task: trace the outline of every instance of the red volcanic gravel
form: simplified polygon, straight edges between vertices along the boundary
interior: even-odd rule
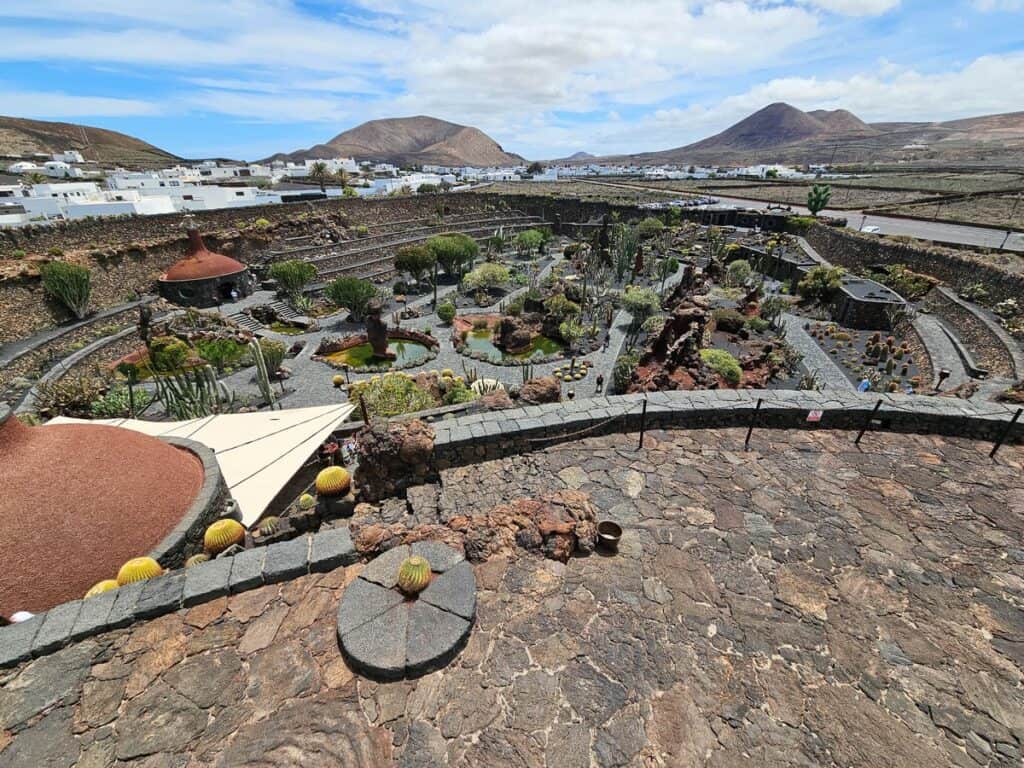
[[[155,438],[125,429],[103,425],[75,424],[28,427],[12,416],[0,426],[0,615],[22,610],[38,612],[83,595],[96,581],[115,577],[120,566],[130,558],[147,554],[180,522],[201,489],[204,477],[201,461],[191,453]]]

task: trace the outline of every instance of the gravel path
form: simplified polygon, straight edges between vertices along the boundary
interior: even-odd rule
[[[803,326],[806,320],[791,314],[785,313],[782,317],[786,333],[786,341],[804,356],[802,364],[809,371],[815,371],[824,389],[853,389],[854,385],[832,358],[815,342],[805,330]]]
[[[935,377],[933,385],[938,383],[938,370],[943,369],[950,371],[950,376],[942,386],[947,390],[961,385],[971,380],[969,375],[955,346],[948,336],[937,318],[928,314],[918,314],[914,321],[914,327],[928,351]]]

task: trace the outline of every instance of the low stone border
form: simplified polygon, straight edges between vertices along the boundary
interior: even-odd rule
[[[994,344],[1001,346],[1008,357],[1015,377],[1024,377],[1024,349],[1003,326],[979,308],[961,298],[952,290],[943,286],[937,286],[936,290],[938,294],[956,310],[967,313],[983,326],[991,337]],[[942,312],[935,311],[941,318]]]
[[[214,452],[205,445],[185,438],[173,437],[160,437],[163,441],[194,454],[203,463],[204,481],[195,499],[187,512],[175,527],[149,554],[165,568],[180,568],[184,563],[186,550],[197,546],[202,541],[206,527],[219,517],[220,503],[226,489]]]
[[[953,398],[831,390],[823,391],[763,390],[705,390],[701,391],[674,391],[594,398],[476,414],[431,423],[435,433],[434,456],[438,470],[548,447],[553,444],[588,436],[638,430],[640,426],[643,400],[647,400],[646,428],[712,428],[749,426],[758,400],[763,402],[754,422],[757,428],[860,429],[873,417],[870,429],[964,437],[992,441],[1003,435],[1016,409],[993,403],[977,403]],[[1024,442],[1024,419],[1011,429],[1007,441]],[[820,421],[806,420],[811,410],[823,411]],[[874,406],[881,400],[881,407],[873,416]]]
[[[476,581],[472,567],[458,551],[438,542],[422,541],[396,547],[378,556],[344,592],[338,609],[337,630],[340,647],[350,667],[371,678],[386,680],[416,677],[443,667],[455,657],[468,638],[474,620],[476,603]],[[427,559],[435,576],[427,588],[414,598],[408,600],[397,588],[398,571],[402,562],[411,555],[419,555]]]
[[[91,598],[75,600],[55,607],[24,622],[0,628],[0,668],[11,666],[30,658],[49,654],[68,644],[108,631],[206,602],[226,595],[292,579],[310,573],[325,572],[354,563],[359,559],[347,528],[335,528],[276,544],[250,549],[232,557],[220,558],[145,581],[127,585]]]

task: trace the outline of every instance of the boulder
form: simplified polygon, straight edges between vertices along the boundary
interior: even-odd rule
[[[547,403],[559,402],[561,398],[561,384],[555,376],[544,376],[529,380],[523,384],[519,391],[520,403],[524,405],[535,405]]]
[[[363,500],[374,501],[394,495],[409,486],[423,483],[434,473],[433,464],[434,432],[427,424],[418,420],[406,422],[390,422],[375,419],[355,436],[361,459],[355,471],[355,481]]]

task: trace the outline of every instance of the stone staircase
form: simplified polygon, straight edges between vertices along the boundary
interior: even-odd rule
[[[237,312],[227,316],[227,319],[243,329],[254,333],[264,328],[264,325],[248,314],[241,312]]]

